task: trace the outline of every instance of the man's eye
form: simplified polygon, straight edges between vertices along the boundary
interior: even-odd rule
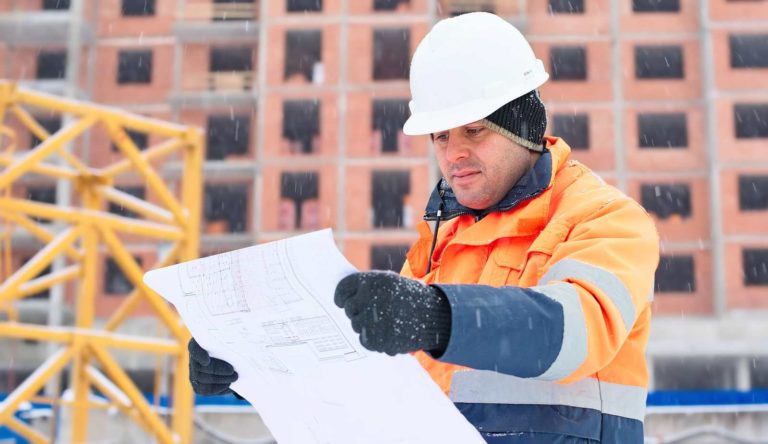
[[[443,142],[447,141],[447,134],[438,134],[434,136],[434,140],[436,141]]]
[[[480,134],[484,129],[483,127],[478,127],[480,128],[467,128],[466,131],[468,135],[473,136]]]

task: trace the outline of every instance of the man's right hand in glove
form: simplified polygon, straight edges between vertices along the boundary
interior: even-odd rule
[[[189,363],[189,375],[190,381],[195,393],[203,395],[219,395],[226,394],[231,392],[240,397],[230,389],[230,384],[238,379],[238,375],[232,366],[227,362],[219,359],[213,358],[193,338],[189,341],[188,348],[190,358]]]
[[[344,309],[354,331],[360,334],[360,342],[367,349],[392,355],[422,350],[441,356],[447,346],[451,333],[451,310],[449,301],[439,288],[426,285],[416,280],[404,277],[392,272],[372,271],[354,273],[342,279],[337,285],[334,296],[334,301],[337,306]]]

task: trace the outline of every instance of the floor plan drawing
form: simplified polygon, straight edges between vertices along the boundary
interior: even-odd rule
[[[231,387],[257,409],[279,443],[325,443],[342,444],[365,443],[482,442],[479,436],[411,355],[391,357],[363,349],[344,312],[332,303],[335,285],[345,276],[356,271],[336,247],[329,229],[290,238],[220,254],[148,272],[144,278],[147,285],[174,305],[197,342],[213,356],[231,362],[240,376]]]

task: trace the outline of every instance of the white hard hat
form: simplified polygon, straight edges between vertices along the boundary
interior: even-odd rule
[[[410,74],[410,86],[412,98],[409,104],[411,115],[404,125],[404,133],[408,135],[420,135],[443,131],[483,119],[505,104],[541,86],[549,77],[541,60],[536,58],[528,42],[514,26],[496,15],[482,12],[475,12],[439,21],[419,44],[412,59]]]

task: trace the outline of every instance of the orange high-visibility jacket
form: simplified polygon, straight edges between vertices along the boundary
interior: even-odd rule
[[[401,274],[438,286],[447,296],[453,313],[450,343],[440,357],[417,352],[417,357],[434,379],[485,437],[517,437],[504,442],[567,442],[572,438],[605,442],[642,443],[648,376],[645,351],[649,334],[654,273],[659,261],[658,235],[651,218],[639,204],[605,182],[579,162],[569,159],[571,149],[559,138],[546,138],[547,149],[534,166],[495,208],[479,213],[461,206],[443,181],[432,196],[424,220],[419,225],[420,238],[409,252]],[[431,261],[431,271],[426,274],[433,235],[426,220],[434,220],[439,202],[443,201],[443,216]]]

